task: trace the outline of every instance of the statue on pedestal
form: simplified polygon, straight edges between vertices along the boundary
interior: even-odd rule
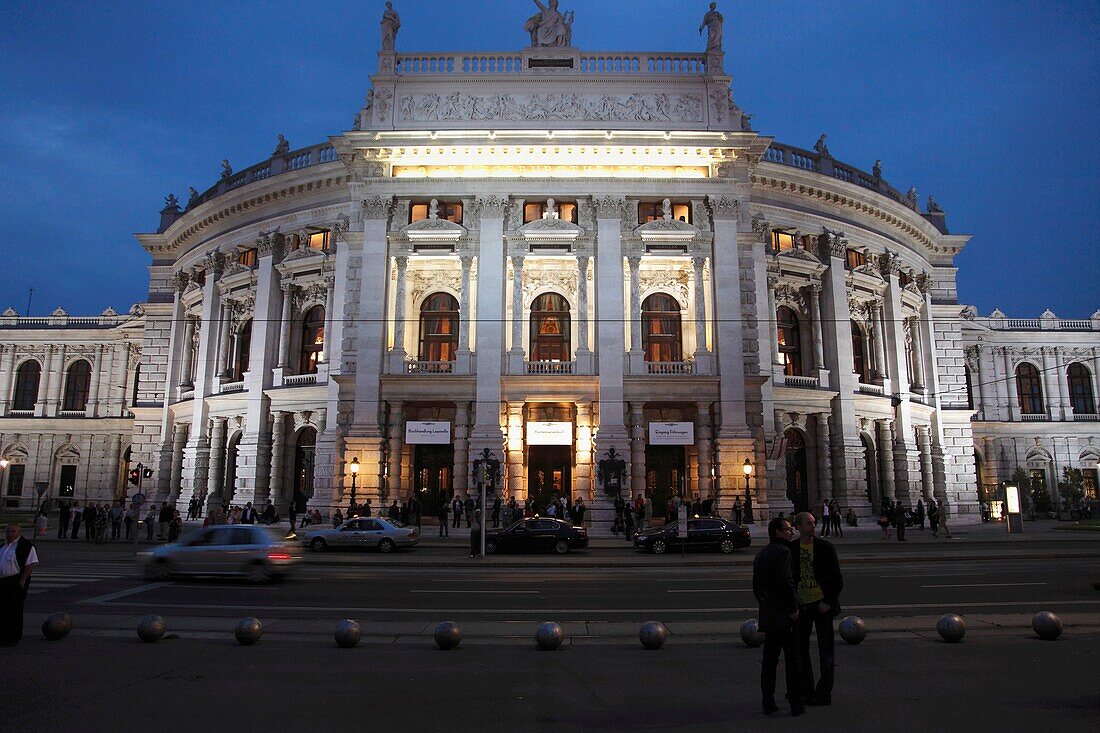
[[[533,0],[541,12],[528,19],[523,29],[531,35],[531,45],[535,47],[567,47],[571,45],[571,27],[575,16],[572,10],[563,15],[558,10],[559,0],[549,0],[548,6],[537,0]]]
[[[716,10],[716,2],[710,3],[710,9],[705,15],[699,28],[700,36],[704,28],[708,30],[707,52],[722,52],[723,31],[724,19],[721,13]]]
[[[400,21],[398,13],[393,8],[391,2],[387,2],[385,11],[381,20],[381,36],[382,34],[381,47],[381,51],[394,51],[396,38],[398,32],[400,27]]]

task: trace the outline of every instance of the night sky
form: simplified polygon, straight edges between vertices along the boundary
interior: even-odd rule
[[[188,185],[203,191],[217,180],[224,157],[239,171],[268,157],[282,132],[296,149],[349,129],[375,71],[383,2],[357,0],[244,2],[211,0],[78,2],[0,1],[0,210],[5,265],[0,273],[0,306],[26,313],[28,288],[35,288],[31,315],[45,315],[59,305],[74,314],[97,314],[109,305],[121,311],[145,297],[148,258],[131,234],[155,230],[166,193],[186,201]],[[1095,252],[1100,153],[1096,117],[1100,104],[1097,45],[1100,3],[1016,0],[768,2],[763,0],[720,0],[725,19],[726,70],[734,77],[735,98],[762,134],[808,149],[823,131],[835,158],[869,171],[876,157],[884,160],[884,177],[899,191],[916,185],[923,206],[930,193],[946,209],[951,232],[975,235],[959,259],[960,299],[987,314],[996,306],[1016,317],[1036,317],[1047,306],[1061,317],[1083,318],[1100,308],[1100,257]],[[562,0],[561,10],[576,9],[573,43],[583,50],[702,51],[706,41],[696,32],[708,2]],[[538,9],[528,0],[487,3],[394,0],[402,21],[397,51],[517,50],[529,43],[521,25]]]

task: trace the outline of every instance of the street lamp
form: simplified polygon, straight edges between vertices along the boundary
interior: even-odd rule
[[[349,469],[351,474],[351,478],[352,482],[351,487],[351,497],[350,502],[353,507],[356,503],[356,480],[360,469],[360,465],[358,457],[353,457],[350,463]]]
[[[745,477],[746,483],[745,522],[749,524],[755,523],[752,506],[752,500],[750,488],[750,479],[754,469],[751,459],[746,458],[742,467]]]

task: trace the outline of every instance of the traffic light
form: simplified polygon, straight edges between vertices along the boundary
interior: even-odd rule
[[[137,486],[140,482],[140,469],[134,468],[129,470],[128,475],[128,480],[130,484]]]
[[[153,469],[149,468],[144,468],[143,472],[143,476],[146,480],[147,479],[151,478],[153,475]]]

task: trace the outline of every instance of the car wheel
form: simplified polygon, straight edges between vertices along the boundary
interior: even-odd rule
[[[170,579],[172,574],[172,568],[169,561],[163,559],[158,561],[152,562],[147,565],[146,573],[148,578],[159,581],[164,581]]]
[[[327,550],[327,543],[322,537],[318,537],[313,539],[310,543],[310,549],[315,552],[322,552]]]
[[[379,551],[383,553],[391,553],[395,548],[394,541],[388,538],[384,538],[379,542],[378,547]]]
[[[496,541],[488,540],[486,541],[485,550],[486,554],[489,555],[496,554],[498,549]]]
[[[663,540],[659,539],[654,541],[651,547],[654,554],[664,554],[667,549],[667,543]]]
[[[557,554],[562,555],[567,553],[570,549],[569,544],[566,540],[558,540],[554,546],[554,550]]]
[[[722,539],[719,545],[719,549],[722,554],[730,554],[734,552],[736,548],[735,544],[733,540],[728,538]]]
[[[273,575],[271,569],[265,563],[257,562],[246,567],[245,574],[248,581],[254,583],[267,583],[272,579]]]

